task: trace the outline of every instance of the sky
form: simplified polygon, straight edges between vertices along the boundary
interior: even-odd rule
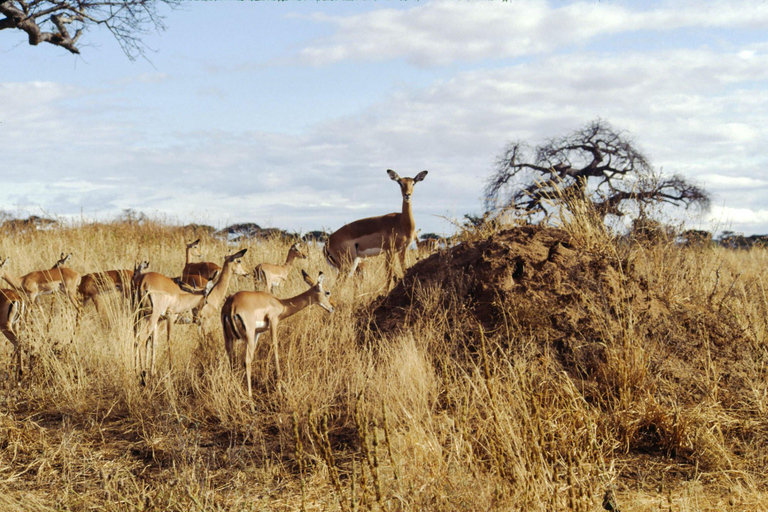
[[[389,168],[406,177],[428,169],[428,177],[414,188],[413,207],[418,229],[450,235],[466,213],[481,214],[484,185],[505,145],[516,139],[535,143],[572,132],[598,117],[627,132],[656,168],[667,174],[679,173],[710,192],[713,206],[707,213],[689,212],[684,219],[693,228],[768,234],[768,1],[740,1],[419,1],[380,0],[315,2],[188,2],[164,11],[166,31],[146,35],[147,59],[129,60],[109,33],[94,27],[82,36],[79,57],[47,43],[32,48],[21,31],[0,30],[0,209],[19,216],[46,214],[64,219],[109,220],[129,209],[175,223],[204,223],[220,228],[239,221],[297,231],[334,230],[356,219],[401,210],[400,188],[384,173]]]

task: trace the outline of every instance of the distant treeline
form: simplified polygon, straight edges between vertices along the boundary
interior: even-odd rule
[[[281,237],[290,240],[301,240],[307,242],[324,242],[330,234],[325,231],[315,230],[302,234],[273,227],[262,227],[255,223],[236,223],[221,229],[217,229],[209,225],[193,223],[175,227],[181,230],[235,241],[243,239],[268,239]],[[723,231],[716,237],[709,231],[691,229],[674,234],[669,227],[658,224],[653,229],[663,231],[665,237],[672,238],[682,245],[716,245],[732,249],[743,249],[768,246],[768,235],[752,235],[748,236],[732,231]],[[52,218],[31,215],[26,218],[16,218],[5,212],[0,211],[0,232],[10,234],[33,230],[53,229],[61,225],[60,221]],[[126,210],[123,214],[110,223],[138,223],[160,222],[134,210]],[[647,226],[635,226],[631,233],[636,236],[649,231]],[[419,236],[421,240],[442,239],[438,234],[426,233]]]
[[[315,230],[302,234],[272,227],[264,228],[255,223],[236,223],[221,229],[217,229],[209,225],[193,223],[174,227],[186,232],[188,231],[197,234],[203,234],[232,241],[243,239],[261,239],[284,238],[293,240],[300,239],[306,242],[313,241],[322,242],[329,236],[325,231]],[[53,229],[63,225],[60,221],[55,219],[33,215],[26,218],[14,218],[6,213],[0,212],[0,231],[7,234],[15,234],[27,231]],[[100,222],[94,222],[89,224],[133,224],[162,223],[143,214],[128,211],[113,221],[104,223]]]

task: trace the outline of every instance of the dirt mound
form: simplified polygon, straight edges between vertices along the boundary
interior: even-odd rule
[[[448,351],[452,344],[462,350],[477,348],[480,328],[498,344],[508,345],[521,336],[538,341],[543,349],[554,349],[563,369],[582,376],[595,375],[607,359],[606,348],[628,342],[642,346],[645,339],[664,340],[665,348],[682,361],[689,360],[705,340],[698,333],[707,332],[710,350],[733,360],[743,332],[726,316],[714,314],[705,303],[699,304],[688,300],[682,305],[657,296],[648,279],[629,261],[616,256],[616,252],[592,253],[577,248],[566,232],[560,229],[526,226],[503,231],[483,240],[463,243],[419,262],[409,269],[403,280],[387,295],[374,304],[371,320],[374,329],[387,333],[418,327],[418,322],[434,322],[442,319],[454,327],[445,340]],[[668,371],[683,374],[691,369],[684,364]]]
[[[374,308],[375,322],[382,331],[391,332],[404,324],[404,317],[418,315],[425,288],[439,287],[444,300],[461,303],[461,308],[471,312],[474,321],[487,330],[495,330],[511,308],[524,315],[528,327],[547,331],[548,335],[558,339],[571,337],[589,328],[594,299],[599,296],[607,305],[631,301],[645,316],[656,317],[664,311],[664,306],[652,298],[642,281],[627,276],[627,263],[580,251],[572,245],[569,235],[561,229],[527,226],[503,231],[485,240],[463,243],[447,251],[437,253],[413,266],[390,294],[379,301]],[[455,310],[456,304],[442,304]]]

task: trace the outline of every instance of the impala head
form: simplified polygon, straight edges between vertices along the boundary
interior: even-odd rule
[[[295,258],[299,258],[306,259],[307,255],[302,251],[302,245],[300,242],[296,242],[291,246],[289,250],[289,254],[293,253]]]
[[[386,170],[392,180],[398,182],[401,188],[401,191],[403,198],[406,202],[410,202],[411,196],[413,192],[414,185],[424,179],[429,171],[422,171],[413,178],[401,178],[394,170]]]
[[[189,255],[197,257],[202,257],[202,255],[199,249],[200,239],[198,239],[194,241],[187,244],[186,243],[186,248]]]
[[[302,269],[302,274],[305,281],[312,287],[313,295],[313,301],[331,313],[334,313],[334,305],[330,297],[330,291],[324,289],[323,285],[324,279],[324,275],[320,271],[317,281],[313,281],[311,277]]]
[[[147,269],[149,265],[149,261],[148,260],[144,260],[144,261],[135,264],[134,266],[133,277],[134,282],[139,275],[140,275]]]
[[[242,258],[247,251],[247,247],[225,258],[226,262],[230,264],[234,274],[246,277],[250,274],[242,267]]]
[[[62,266],[67,263],[67,261],[71,258],[72,254],[73,253],[70,253],[65,256],[65,252],[61,252],[60,259],[56,262],[52,268],[58,268]]]

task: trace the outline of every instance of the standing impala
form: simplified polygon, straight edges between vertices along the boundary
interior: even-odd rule
[[[203,257],[199,250],[200,238],[186,245],[186,263],[180,281],[194,289],[200,289],[204,288],[207,282],[216,278],[221,269],[217,264],[210,262],[191,262],[191,256]]]
[[[193,313],[195,320],[199,321],[201,329],[205,330],[207,323],[214,318],[225,299],[228,288],[232,275],[237,275],[245,277],[249,275],[242,266],[242,258],[248,249],[243,249],[237,253],[226,257],[223,267],[216,281],[216,285],[211,290],[204,305],[194,310]]]
[[[179,314],[195,310],[203,310],[210,294],[225,293],[230,278],[213,280],[209,280],[202,291],[187,292],[183,290],[171,279],[161,274],[153,272],[135,275],[136,292],[139,299],[139,320],[146,320],[146,330],[142,332],[137,321],[137,335],[135,343],[135,365],[144,376],[145,369],[141,364],[140,349],[140,342],[144,339],[146,364],[149,368],[149,378],[154,374],[155,358],[155,346],[158,324],[161,319],[165,319],[167,323],[168,348],[169,368],[172,368],[171,333],[172,326]],[[225,258],[223,275],[231,275],[233,265],[240,266],[240,259],[248,249],[244,249]]]
[[[305,292],[292,298],[281,300],[266,292],[240,291],[227,298],[222,309],[221,315],[226,351],[229,357],[231,366],[234,367],[235,357],[234,345],[236,341],[246,341],[245,365],[249,397],[252,397],[252,386],[251,382],[252,362],[260,335],[269,329],[271,333],[278,382],[281,378],[278,353],[277,332],[279,322],[316,303],[331,313],[335,310],[330,299],[330,291],[322,289],[324,277],[321,271],[315,283],[303,269],[302,275],[311,288]]]
[[[293,261],[298,258],[306,259],[307,255],[301,251],[300,243],[295,243],[290,248],[284,265],[280,265],[267,263],[262,263],[256,266],[254,270],[254,281],[264,281],[266,286],[265,290],[271,294],[273,290],[273,287],[281,284],[288,277]]]
[[[79,313],[81,308],[77,300],[77,291],[81,278],[80,274],[69,268],[60,266],[45,270],[32,272],[20,277],[10,274],[3,269],[9,258],[7,256],[0,264],[0,276],[24,297],[26,296],[32,305],[40,295],[51,294],[57,291],[64,293]]]
[[[381,216],[361,219],[346,225],[331,234],[325,244],[325,253],[329,263],[338,269],[351,267],[348,275],[352,276],[362,258],[379,255],[384,251],[387,255],[388,286],[393,277],[394,253],[398,253],[403,273],[406,269],[405,264],[406,252],[415,235],[415,222],[412,211],[411,198],[415,184],[423,180],[427,174],[426,170],[421,172],[413,178],[401,178],[392,170],[386,170],[391,179],[400,185],[403,200],[401,213],[392,213]]]
[[[15,360],[17,367],[17,376],[20,377],[22,372],[22,349],[20,341],[18,337],[19,333],[20,321],[24,314],[25,305],[20,295],[13,290],[9,289],[0,289],[0,330],[13,345],[12,362]]]

